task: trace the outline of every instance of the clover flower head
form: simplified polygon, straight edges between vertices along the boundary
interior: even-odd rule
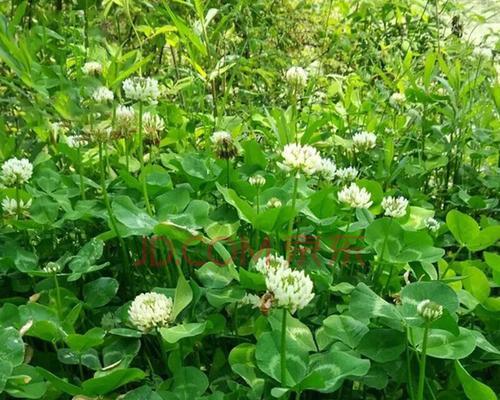
[[[116,124],[120,129],[124,129],[129,130],[133,127],[136,120],[134,108],[130,106],[118,105],[116,109],[115,118]]]
[[[44,268],[42,270],[47,273],[56,274],[62,271],[62,268],[60,264],[53,262],[48,262]]]
[[[406,97],[404,93],[403,93],[396,92],[392,94],[389,99],[389,103],[391,106],[396,108],[401,106],[405,103],[406,99]]]
[[[375,147],[377,138],[376,135],[370,132],[359,132],[354,134],[352,138],[354,151],[358,152],[365,151],[369,150]]]
[[[325,180],[332,180],[335,178],[337,169],[335,164],[332,159],[326,158],[322,158],[321,161],[321,166],[318,172]]]
[[[16,216],[19,210],[20,214],[25,216],[29,216],[29,208],[31,207],[32,201],[31,199],[25,202],[21,199],[19,201],[19,206],[17,200],[13,198],[5,197],[1,203],[2,208],[6,217],[11,217]]]
[[[428,322],[434,321],[442,317],[443,313],[443,306],[432,301],[428,299],[418,302],[417,309],[418,313],[422,318]]]
[[[294,270],[287,268],[276,268],[268,271],[265,280],[268,291],[272,293],[274,297],[274,301],[277,306],[287,308],[292,314],[299,310],[304,308],[314,298],[313,284],[310,278],[302,271]]]
[[[295,66],[291,66],[286,72],[285,77],[288,83],[295,88],[300,89],[306,86],[308,77],[308,72],[301,67]]]
[[[33,166],[27,158],[18,159],[15,157],[4,162],[2,166],[2,180],[6,186],[14,186],[23,184],[27,182],[31,177],[33,173]]]
[[[68,132],[68,128],[64,122],[58,121],[59,122],[54,122],[50,123],[50,130],[55,137],[59,136],[59,134],[64,134]]]
[[[401,196],[399,197],[388,196],[384,197],[381,203],[382,208],[385,210],[385,215],[392,217],[398,218],[402,217],[406,215],[407,208],[409,203],[408,200]]]
[[[271,254],[268,254],[258,259],[254,267],[256,270],[264,275],[266,275],[271,271],[279,269],[289,269],[289,263],[284,257]]]
[[[99,62],[93,61],[88,61],[90,62],[86,62],[82,68],[82,72],[87,75],[100,75],[102,72],[103,67],[102,66]]]
[[[344,182],[351,181],[355,180],[357,177],[359,173],[359,171],[354,167],[348,166],[350,167],[340,168],[336,170],[336,176],[339,180]]]
[[[435,219],[431,217],[430,217],[425,220],[425,224],[426,228],[430,230],[431,232],[435,232],[439,230],[440,226],[440,222]]]
[[[150,113],[146,111],[143,115],[143,126],[144,132],[148,135],[152,137],[157,137],[159,133],[165,129],[165,124],[163,119],[159,115]]]
[[[212,134],[211,140],[214,146],[215,152],[219,158],[224,159],[230,159],[235,157],[238,153],[238,151],[232,136],[229,132],[225,131],[217,131]]]
[[[283,205],[282,204],[281,200],[275,197],[271,197],[266,204],[267,207],[270,208],[279,208]]]
[[[88,144],[88,140],[82,135],[72,135],[67,137],[66,138],[66,144],[71,148],[78,148],[86,146]]]
[[[123,89],[125,93],[125,97],[131,100],[149,103],[156,104],[157,100],[160,95],[160,91],[158,82],[156,79],[148,77],[147,78],[141,77],[133,77],[125,80],[122,85]]]
[[[131,323],[143,332],[147,332],[154,328],[163,327],[167,325],[171,322],[171,317],[173,305],[172,299],[162,294],[153,292],[147,292],[136,296],[130,306],[128,313]]]
[[[90,130],[90,127],[86,127],[86,129],[89,135],[92,139],[94,141],[98,143],[105,143],[110,141],[111,137],[112,130],[108,123],[106,121],[102,121],[92,127],[92,130]]]
[[[321,170],[322,164],[322,159],[319,153],[314,147],[307,145],[301,145],[293,143],[293,144],[286,144],[281,154],[283,161],[277,165],[286,172],[291,172],[298,176],[302,173],[310,176]]]
[[[254,294],[250,293],[246,293],[242,299],[238,302],[242,305],[250,305],[254,308],[258,308],[260,307],[261,299],[260,297]]]
[[[97,103],[101,103],[112,102],[114,99],[114,95],[112,91],[107,88],[103,86],[101,86],[94,91],[92,95],[93,100]]]
[[[251,186],[253,186],[260,187],[265,185],[266,181],[266,180],[262,175],[258,175],[258,174],[249,178],[249,182]]]
[[[351,183],[351,186],[346,186],[338,193],[338,197],[339,201],[348,205],[353,208],[369,208],[373,203],[371,200],[371,195],[365,188],[361,188],[355,183]]]

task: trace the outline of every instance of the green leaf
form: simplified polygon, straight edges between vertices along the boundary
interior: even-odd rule
[[[256,347],[254,344],[246,343],[242,343],[233,348],[229,354],[228,361],[233,371],[244,379],[247,384],[257,392],[261,394],[264,388],[265,381],[262,377],[258,376],[258,370],[255,363],[255,355]]]
[[[201,323],[186,323],[166,328],[162,328],[159,330],[164,340],[171,344],[176,343],[180,340],[184,338],[196,336],[202,334],[205,330],[206,326],[206,322]]]
[[[94,308],[101,307],[109,303],[116,294],[118,290],[119,284],[117,280],[112,278],[106,277],[102,277],[95,280],[84,285],[83,290],[84,300],[88,307]]]
[[[492,389],[488,386],[477,380],[470,375],[463,367],[459,361],[455,361],[455,370],[464,390],[465,393],[470,400],[497,400],[497,397]]]
[[[465,246],[473,241],[479,234],[480,228],[476,221],[471,217],[456,210],[451,210],[446,217],[446,222],[448,227],[457,241],[461,246]]]
[[[470,265],[464,265],[462,268],[462,275],[466,278],[463,281],[464,288],[472,294],[478,301],[482,302],[486,301],[489,296],[491,291],[488,279],[484,273],[478,268],[474,266]]]
[[[429,333],[427,351],[427,355],[437,358],[444,359],[451,359],[455,360],[464,358],[470,355],[474,350],[476,346],[476,338],[472,332],[464,328],[460,327],[458,336],[446,330],[436,329],[431,329]],[[413,328],[413,337],[411,337],[412,344],[416,346],[421,351],[423,336],[423,328]]]
[[[23,363],[24,359],[25,349],[24,343],[20,334],[17,330],[12,327],[9,327],[0,329],[0,361],[9,362],[13,368]]]
[[[123,235],[125,237],[134,235],[143,236],[151,234],[157,224],[157,221],[151,217],[144,211],[138,208],[130,198],[126,196],[117,196],[112,203],[113,212],[116,219],[127,228]]]
[[[0,358],[0,393],[2,393],[9,378],[12,372],[13,368],[12,363],[6,360]]]
[[[497,285],[500,285],[500,255],[496,253],[486,252],[483,253],[483,254],[486,264],[492,269],[493,275],[493,279]]]
[[[467,247],[473,251],[479,251],[487,248],[493,245],[500,240],[500,225],[496,225],[492,226],[489,226],[480,231],[478,235],[468,243]]]
[[[224,265],[217,265],[212,262],[208,262],[200,268],[196,270],[196,274],[199,279],[204,287],[211,288],[222,288],[228,285],[233,279],[238,278],[237,272],[232,268],[228,266]]]
[[[370,361],[359,358],[347,353],[339,351],[330,351],[329,353],[323,354],[316,354],[312,356],[309,370],[313,371],[312,374],[319,376],[322,380],[323,384],[319,387],[309,385],[305,382],[304,389],[308,388],[315,389],[323,393],[331,393],[337,390],[342,384],[345,379],[351,377],[361,377],[367,374],[370,368]]]
[[[249,223],[253,223],[257,215],[256,211],[245,200],[241,199],[233,189],[227,188],[217,184],[217,187],[219,191],[223,196],[226,202],[236,208],[239,218]]]
[[[172,387],[172,392],[175,393],[175,398],[181,400],[193,400],[198,398],[205,393],[209,385],[208,379],[204,373],[197,368],[193,367],[182,367],[174,373],[174,381]]]
[[[71,349],[75,351],[80,352],[84,351],[101,344],[104,342],[105,332],[102,328],[96,327],[91,329],[84,334],[71,334],[67,336],[65,340],[68,345]]]
[[[96,377],[83,382],[82,386],[84,394],[91,396],[96,396],[108,394],[116,389],[129,383],[141,380],[145,378],[145,374],[142,370],[135,368],[127,368],[125,369],[120,369],[105,373],[100,374],[96,373]]]
[[[281,382],[281,358],[280,354],[281,344],[281,333],[277,331],[263,333],[258,339],[255,355],[259,369],[279,382],[283,385],[291,387],[294,386],[304,378],[307,372],[309,358],[307,350],[299,346],[296,342],[291,340],[286,342],[286,353],[285,357],[286,361],[285,382]]]
[[[364,335],[359,344],[357,350],[362,354],[377,362],[383,363],[396,360],[406,348],[406,338],[404,333],[390,329],[373,329]]]
[[[365,324],[347,315],[333,315],[328,317],[323,321],[324,331],[330,338],[343,342],[352,348],[356,347],[362,338],[369,330]]]
[[[180,275],[178,279],[177,287],[176,287],[173,306],[172,315],[172,320],[174,320],[191,302],[193,298],[193,293],[191,288],[189,284],[186,280],[183,275]]]
[[[317,351],[313,336],[308,326],[304,324],[299,320],[288,314],[286,322],[287,341],[293,341],[297,343],[297,345],[303,349],[310,351]],[[273,330],[281,332],[283,313],[279,310],[274,310],[269,314],[268,320]]]
[[[363,322],[368,322],[371,318],[378,317],[383,317],[397,321],[401,320],[402,318],[395,306],[385,301],[374,292],[364,283],[359,283],[351,294],[351,301],[349,306],[350,314]]]

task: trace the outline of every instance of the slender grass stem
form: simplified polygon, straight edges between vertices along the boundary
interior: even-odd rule
[[[140,178],[142,185],[143,194],[146,207],[146,209],[149,215],[152,215],[152,211],[149,199],[147,187],[147,182],[145,173],[144,168],[145,170],[144,153],[144,147],[143,140],[144,142],[143,133],[143,104],[141,100],[139,103],[139,124],[138,122],[139,127],[138,131],[139,139],[139,150],[140,170],[141,168],[140,174]]]
[[[80,147],[77,147],[78,168],[79,172],[80,194],[81,200],[85,200],[86,196],[85,195],[85,191],[83,175],[83,165],[81,151]]]
[[[281,383],[282,385],[286,385],[286,331],[287,309],[283,308],[282,312],[282,316],[281,339],[280,346],[281,376]]]
[[[52,275],[54,275],[54,281],[56,293],[56,305],[58,318],[61,320],[62,314],[62,304],[61,299],[60,288],[58,280],[57,273],[56,272]]]
[[[21,216],[21,212],[20,197],[20,193],[19,186],[16,186],[15,190],[16,206],[16,211],[17,219],[19,220]]]
[[[418,385],[417,400],[424,400],[425,373],[426,371],[426,357],[429,327],[427,323],[424,329],[422,348],[422,355],[420,359],[419,368],[419,378]]]
[[[285,252],[287,261],[290,261],[291,253],[291,248],[292,232],[295,219],[295,212],[297,196],[298,188],[298,181],[299,181],[298,177],[294,177],[294,183],[292,197],[292,216],[289,221],[287,232]]]

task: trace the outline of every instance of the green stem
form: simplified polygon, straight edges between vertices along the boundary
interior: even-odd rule
[[[143,104],[141,100],[139,103],[139,127],[138,131],[139,139],[139,155],[141,172],[140,173],[140,179],[142,183],[143,194],[147,211],[150,216],[152,215],[152,211],[151,206],[149,200],[147,188],[147,182],[144,169],[145,165],[144,160],[144,156],[143,133]]]
[[[113,215],[107,191],[106,187],[105,178],[105,174],[103,154],[103,144],[99,142],[99,157],[101,188],[103,195],[104,201],[108,215],[111,227],[119,242],[122,254],[123,268],[127,277],[128,277],[129,273],[129,267],[130,265],[128,257],[128,253],[126,245],[118,230],[115,219]]]
[[[57,314],[60,321],[61,319],[61,311],[62,305],[60,291],[60,287],[58,282],[57,273],[54,273],[54,279],[56,294],[56,300]]]
[[[21,214],[20,197],[20,193],[19,186],[16,186],[15,190],[16,204],[16,212],[17,218],[18,220],[21,218]]]
[[[83,201],[84,199],[85,201],[85,193],[83,175],[83,165],[82,160],[81,151],[80,147],[77,147],[78,167],[79,172],[80,190],[80,195]]]
[[[292,231],[295,219],[295,210],[297,197],[298,187],[298,181],[299,181],[298,177],[295,177],[294,180],[293,192],[292,197],[292,216],[289,221],[287,232],[286,245],[285,252],[287,261],[290,261],[291,251],[291,247]]]
[[[229,188],[230,184],[230,161],[228,157],[226,160],[226,176],[227,182],[226,186]]]
[[[426,367],[426,357],[429,327],[427,323],[424,329],[424,333],[422,347],[422,355],[420,359],[419,368],[419,378],[418,385],[417,400],[424,400],[425,373]]]
[[[409,385],[408,392],[411,400],[415,399],[414,398],[413,379],[411,371],[411,362],[409,349],[409,345],[407,342],[406,351],[407,372],[408,378],[408,387]],[[407,337],[408,335],[408,327],[407,329]]]
[[[287,312],[286,308],[283,308],[282,315],[281,339],[281,350],[280,354],[281,362],[281,383],[282,385],[286,385],[286,333],[286,328]]]

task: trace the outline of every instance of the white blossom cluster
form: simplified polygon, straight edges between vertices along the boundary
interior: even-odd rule
[[[384,197],[381,203],[382,208],[385,210],[385,215],[392,217],[398,218],[402,217],[406,215],[407,208],[409,203],[408,200],[401,196],[398,197],[388,196]]]
[[[4,162],[2,166],[2,179],[3,183],[7,186],[14,186],[21,185],[27,182],[31,177],[33,173],[33,166],[27,158],[18,159],[15,157]]]
[[[130,106],[118,105],[116,109],[115,116],[115,122],[117,126],[121,129],[125,129],[129,130],[135,123],[136,119],[135,112],[134,108]]]
[[[224,131],[217,131],[212,134],[211,140],[215,148],[215,152],[219,158],[224,159],[230,159],[234,157],[238,154],[237,148],[233,140],[231,133]]]
[[[320,168],[318,172],[325,180],[333,180],[336,176],[337,169],[335,164],[332,159],[326,158],[322,158],[321,160],[321,164]]]
[[[88,144],[88,140],[82,135],[71,135],[66,138],[66,141],[67,145],[71,148],[78,148],[86,146]]]
[[[162,294],[153,292],[147,292],[139,295],[134,299],[130,306],[128,313],[129,318],[132,324],[142,331],[145,332],[149,331],[154,328],[166,326],[171,322],[171,316],[173,305],[172,299]]]
[[[262,175],[258,175],[258,174],[249,178],[249,181],[250,185],[258,187],[264,186],[266,182],[266,180]]]
[[[406,99],[406,98],[405,94],[397,92],[396,92],[392,94],[389,99],[389,102],[391,106],[396,108],[401,106],[405,103]]]
[[[281,200],[275,197],[271,197],[266,204],[267,207],[270,208],[279,208],[283,205],[282,204]]]
[[[350,167],[341,168],[337,169],[336,173],[336,177],[341,181],[345,182],[352,181],[356,179],[359,173],[359,171],[354,167],[348,166]]]
[[[149,136],[156,137],[158,133],[164,130],[165,126],[164,120],[158,115],[147,112],[143,113],[143,128],[145,133]]]
[[[439,230],[440,226],[440,222],[435,219],[431,217],[430,217],[425,220],[425,224],[426,228],[430,230],[431,232],[435,232]]]
[[[215,145],[219,145],[224,142],[227,142],[232,141],[232,136],[229,132],[225,131],[217,131],[212,134],[211,140]]]
[[[279,307],[283,307],[289,309],[292,314],[298,310],[303,308],[311,301],[314,296],[313,289],[313,284],[310,278],[302,271],[293,270],[289,267],[289,263],[281,256],[269,255],[260,258],[255,265],[255,269],[264,275],[268,292],[272,293],[275,304]]]
[[[273,293],[276,304],[280,307],[288,308],[292,314],[306,306],[314,298],[313,288],[313,284],[310,278],[305,275],[304,271],[293,270],[289,268],[279,268],[269,271],[265,278],[266,278],[266,285],[269,292]]]
[[[48,262],[44,268],[42,270],[47,273],[57,274],[57,273],[61,272],[62,269],[60,264],[53,262]]]
[[[93,61],[88,61],[90,62],[86,62],[82,68],[82,72],[87,75],[100,75],[102,72],[102,66],[99,62]]]
[[[418,314],[428,322],[434,321],[440,318],[443,314],[443,306],[432,301],[427,299],[420,302],[417,306],[417,310]]]
[[[32,203],[31,199],[26,202],[20,199],[18,204],[17,200],[13,198],[6,197],[2,200],[1,205],[5,215],[8,217],[16,216],[19,210],[21,215],[28,216],[29,214],[29,209]]]
[[[377,138],[376,135],[370,132],[359,132],[354,134],[352,138],[354,151],[359,152],[366,151],[371,149],[375,147]]]
[[[134,78],[129,78],[124,81],[122,86],[125,93],[125,97],[131,100],[149,103],[156,104],[157,100],[160,95],[160,91],[159,86],[157,80],[149,77],[145,78],[141,77],[132,77]]]
[[[307,83],[308,75],[307,71],[305,70],[301,67],[296,66],[292,66],[286,71],[285,78],[289,84],[296,88],[301,88],[305,87]]]
[[[93,100],[97,103],[101,103],[112,102],[114,99],[114,95],[112,91],[107,88],[103,86],[101,86],[94,91],[92,95]]]
[[[314,147],[307,145],[302,146],[298,144],[286,144],[281,154],[283,161],[277,165],[283,170],[287,172],[291,172],[298,176],[302,173],[310,176],[322,169],[322,159],[319,153]]]
[[[261,301],[260,297],[254,294],[250,293],[246,293],[242,299],[238,302],[242,305],[250,305],[254,308],[258,308],[260,305]]]
[[[339,201],[348,205],[353,208],[369,208],[373,203],[371,200],[371,195],[365,188],[361,188],[355,183],[351,183],[351,186],[346,186],[338,193],[338,197]]]

